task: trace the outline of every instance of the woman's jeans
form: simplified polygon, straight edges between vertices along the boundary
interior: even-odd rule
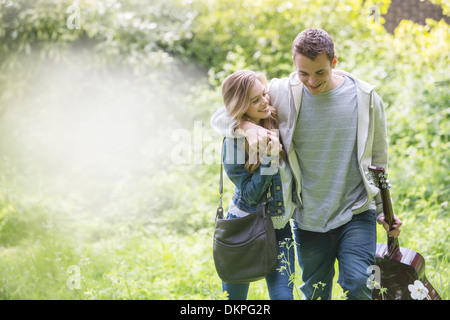
[[[275,271],[266,277],[266,281],[270,299],[273,300],[293,300],[293,284],[289,278],[289,274],[294,273],[295,267],[295,255],[294,246],[292,246],[292,232],[290,223],[289,223],[282,229],[275,229],[275,232],[278,245],[278,254],[279,266]],[[233,284],[222,282],[223,291],[227,291],[229,300],[243,300],[247,299],[248,290],[249,290],[250,283],[237,284]],[[235,217],[229,213],[227,219]],[[291,268],[289,273],[284,268]],[[285,261],[289,261],[289,266],[287,265]]]
[[[303,285],[300,287],[306,299],[331,299],[333,279],[335,272],[334,268],[336,259],[339,263],[339,275],[338,282],[347,294],[348,299],[371,299],[372,294],[367,285],[367,280],[370,275],[367,271],[368,266],[375,264],[376,239],[376,219],[374,210],[369,210],[358,214],[354,215],[351,221],[342,226],[324,233],[306,231],[299,229],[295,221],[293,225],[294,238],[297,245],[297,253],[302,273]]]

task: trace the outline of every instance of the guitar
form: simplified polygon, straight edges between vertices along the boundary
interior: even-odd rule
[[[425,275],[425,259],[418,253],[410,249],[404,248],[399,246],[398,238],[392,238],[387,236],[387,244],[377,243],[376,254],[376,264],[379,268],[381,273],[380,278],[380,286],[388,290],[383,295],[386,300],[412,300],[408,285],[412,284],[417,280],[421,281],[428,290],[428,296],[424,299],[435,300],[441,300],[440,296],[427,279]],[[391,229],[394,221],[393,216],[392,204],[389,191],[390,187],[388,176],[384,169],[380,167],[369,166],[369,171],[373,179],[374,184],[380,189],[385,220]],[[376,300],[381,298],[379,287],[372,290],[372,298]]]

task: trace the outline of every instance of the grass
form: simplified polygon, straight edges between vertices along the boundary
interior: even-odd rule
[[[0,299],[7,299],[112,300],[130,299],[134,300],[161,299],[224,299],[221,282],[215,271],[212,255],[213,221],[194,232],[177,232],[178,226],[143,223],[135,217],[115,219],[96,217],[92,214],[71,213],[69,209],[63,210],[55,204],[49,205],[41,199],[26,199],[9,197],[8,214],[9,219],[4,219],[1,232],[3,236],[0,242]],[[398,216],[405,222],[399,244],[423,254],[427,264],[426,269],[427,277],[445,300],[449,299],[448,236],[450,228],[444,207],[436,205],[417,213],[399,204]],[[269,298],[265,281],[261,280],[251,284],[248,299],[253,300],[264,300]],[[346,299],[341,288],[337,283],[338,271],[336,263],[336,274],[333,286],[332,297],[336,300]],[[301,272],[295,263],[297,273],[294,281],[296,288],[301,285]],[[385,242],[385,231],[378,225],[378,242]],[[79,279],[79,287],[68,284],[72,279]],[[294,297],[302,300],[302,293],[296,290]]]
[[[129,233],[111,235],[111,237],[93,242],[79,238],[75,241],[67,237],[48,237],[31,244],[5,248],[0,251],[0,299],[6,299],[114,299],[223,299],[220,281],[215,272],[211,252],[211,232],[205,230],[189,236],[177,236],[169,233],[165,234],[156,233],[143,229]],[[438,258],[446,255],[442,254],[431,258],[430,262],[438,261],[435,265],[431,263],[427,267],[428,278],[439,291],[444,299],[448,299],[448,287],[447,260]],[[269,299],[265,282],[262,280],[251,284],[249,300]],[[67,283],[72,274],[68,272],[70,266],[79,266],[80,289],[70,288]],[[333,299],[344,299],[343,291],[335,281],[333,288]],[[299,286],[301,282],[299,274],[295,280],[295,285]],[[301,293],[295,297],[302,298]]]
[[[207,246],[199,246],[198,242],[204,242],[210,238],[201,233],[188,237],[176,237],[169,235],[156,235],[143,232],[135,232],[132,234],[115,236],[94,242],[84,241],[73,241],[67,238],[49,239],[25,246],[4,248],[0,251],[0,298],[5,299],[115,299],[202,299],[220,296],[220,284],[214,272],[211,253]],[[66,284],[70,277],[76,275],[68,272],[70,266],[79,266],[80,289],[72,288]]]

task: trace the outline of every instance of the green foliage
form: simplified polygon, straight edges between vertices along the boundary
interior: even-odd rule
[[[293,40],[301,30],[310,27],[315,27],[327,30],[335,41],[337,53],[343,63],[353,69],[361,63],[368,62],[367,55],[371,55],[371,59],[376,58],[379,52],[385,48],[380,37],[387,36],[380,24],[375,23],[370,15],[371,1],[366,1],[363,7],[360,0],[332,1],[311,1],[305,0],[292,2],[283,0],[255,1],[239,1],[216,1],[204,6],[198,17],[194,22],[193,27],[195,37],[188,45],[187,53],[191,54],[195,59],[212,70],[218,85],[229,74],[238,69],[245,68],[264,71],[269,78],[287,76],[293,69],[291,49]],[[382,13],[387,11],[386,1],[377,1]],[[380,46],[377,51],[367,51],[368,47]]]
[[[209,117],[221,103],[220,83],[231,72],[244,68],[266,72],[268,78],[288,76],[292,71],[291,44],[298,32],[310,26],[326,29],[334,38],[339,59],[338,68],[346,70],[375,85],[385,103],[390,143],[390,174],[395,213],[405,222],[399,243],[423,254],[427,262],[427,276],[444,298],[448,299],[450,273],[448,268],[449,236],[449,136],[449,25],[428,19],[426,27],[404,20],[392,36],[382,28],[383,18],[371,15],[374,5],[383,13],[387,12],[390,1],[329,0],[197,1],[79,1],[75,3],[80,9],[80,28],[69,29],[66,24],[70,14],[66,11],[74,1],[3,1],[0,5],[0,213],[0,299],[225,299],[213,265],[211,248],[213,222],[218,200],[218,181],[221,139],[209,127]],[[251,285],[249,299],[268,299],[265,282],[259,281]],[[81,289],[69,289],[69,266],[80,267]],[[225,179],[225,206],[233,194],[233,185]],[[287,266],[296,286],[301,285],[300,276],[294,277],[290,260]],[[342,299],[339,286],[335,283],[332,297]],[[379,227],[379,242],[385,241],[385,232]],[[435,0],[446,10],[448,2]]]

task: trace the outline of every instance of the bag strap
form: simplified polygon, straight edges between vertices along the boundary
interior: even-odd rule
[[[216,218],[223,219],[223,209],[222,205],[223,199],[223,155],[224,143],[225,139],[224,137],[222,144],[221,157],[220,176],[219,191],[220,195],[219,206],[217,210],[216,217]]]
[[[222,143],[221,158],[220,176],[219,189],[220,196],[218,210],[217,208],[216,218],[223,219],[223,209],[222,205],[223,199],[223,153],[225,138],[224,138]],[[266,204],[266,206],[270,196],[270,185],[266,196],[267,199]],[[265,218],[265,209],[263,205],[263,215]]]

